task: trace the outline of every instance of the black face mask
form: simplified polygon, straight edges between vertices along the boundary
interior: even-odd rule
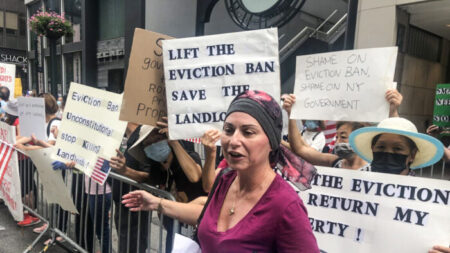
[[[408,157],[407,155],[398,154],[383,152],[373,152],[373,160],[371,163],[371,171],[376,172],[394,174],[399,174],[404,170],[407,168],[406,163],[406,161]]]

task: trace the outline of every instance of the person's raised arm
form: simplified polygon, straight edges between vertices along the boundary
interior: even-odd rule
[[[172,140],[174,141],[169,140],[168,143],[171,147],[184,173],[190,182],[194,183],[198,182],[201,178],[202,171],[201,170],[201,166],[189,155],[181,144],[176,140]],[[160,127],[159,133],[168,135],[168,131],[167,118],[163,116],[163,122],[157,122],[158,127]]]
[[[122,152],[121,152],[117,149],[116,148],[117,155],[116,157],[112,157],[110,161],[110,167],[116,171],[114,172],[116,172],[127,177],[140,183],[142,183],[146,181],[149,177],[149,173],[135,170],[127,166],[126,165],[126,159]]]
[[[399,93],[397,89],[390,89],[385,93],[385,97],[387,101],[390,105],[389,113],[389,117],[399,117],[398,109],[402,102],[403,98],[403,97],[400,92]]]
[[[216,152],[217,150],[216,143],[219,139],[221,134],[218,130],[207,130],[200,139],[202,143],[205,148],[205,157],[206,155],[205,161],[202,172],[202,187],[205,192],[209,193],[211,189],[215,179],[215,172]]]
[[[327,166],[331,167],[334,162],[338,159],[338,156],[332,154],[324,153],[320,152],[308,145],[301,135],[301,134],[298,130],[296,120],[289,119],[288,132],[288,139],[290,146],[291,150],[296,154],[304,159],[308,162],[314,165]],[[296,98],[294,94],[290,94],[283,97],[284,100],[283,107],[287,112],[290,118],[291,110]]]
[[[198,198],[188,203],[177,202],[157,197],[147,192],[142,190],[138,190],[129,193],[123,196],[122,203],[132,211],[150,211],[156,210],[163,213],[165,215],[178,220],[181,222],[191,225],[196,225],[199,217],[204,205],[204,196],[203,199]]]

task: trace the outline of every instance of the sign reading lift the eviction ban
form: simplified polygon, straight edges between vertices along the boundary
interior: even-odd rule
[[[291,119],[303,119],[349,121],[378,122],[388,117],[389,113],[389,105],[385,98],[386,91],[392,87],[397,55],[397,47],[362,49],[319,54],[301,56],[297,56],[296,76],[294,92],[296,96],[296,102],[292,108]]]
[[[135,30],[129,63],[120,115],[120,120],[155,126],[157,121],[161,121],[162,117],[167,115],[164,79],[162,49],[162,40],[171,39],[169,36],[137,28]]]
[[[0,63],[0,87],[5,86],[10,90],[10,94],[9,99],[10,99],[14,98],[15,86],[15,75],[16,67],[14,64],[10,64]]]
[[[318,175],[312,180],[312,189],[300,193],[301,197],[307,208],[310,223],[321,252],[332,253],[346,252],[351,253],[366,252],[370,253],[387,252],[407,252],[416,253],[427,252],[434,245],[448,246],[450,242],[450,181],[380,173],[356,171],[322,167],[317,167]]]
[[[236,95],[247,90],[261,90],[268,93],[278,100],[280,95],[280,85],[278,51],[278,41],[277,28],[259,30],[189,38],[168,40],[163,41],[164,72],[166,87],[169,133],[170,139],[183,139],[202,136],[207,129],[222,129],[222,125],[226,115],[226,111],[230,103]]]
[[[127,123],[119,120],[120,107],[122,99],[122,95],[106,91],[75,83],[71,83],[67,100],[55,146],[56,151],[52,156],[53,159],[65,162],[68,161],[73,161],[77,164],[76,168],[81,170],[90,177],[98,158],[109,160],[112,156],[116,156],[116,149],[119,148]]]

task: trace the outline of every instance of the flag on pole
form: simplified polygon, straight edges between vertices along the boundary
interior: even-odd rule
[[[9,162],[11,158],[12,154],[14,150],[14,147],[9,144],[2,141],[0,145],[0,185],[2,181],[5,173],[8,167]]]
[[[104,159],[100,157],[98,157],[93,171],[91,177],[94,181],[101,185],[103,185],[107,178],[110,171],[110,166],[109,161]]]

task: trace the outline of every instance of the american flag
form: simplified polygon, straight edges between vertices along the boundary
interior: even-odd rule
[[[107,178],[110,171],[110,168],[109,161],[104,159],[100,157],[98,157],[93,171],[91,177],[94,181],[101,185],[103,185]]]
[[[1,142],[0,147],[0,185],[2,181],[5,173],[8,167],[9,162],[12,156],[14,149],[11,145],[3,142]]]
[[[199,144],[201,143],[201,138],[189,138],[184,140],[187,141]]]

